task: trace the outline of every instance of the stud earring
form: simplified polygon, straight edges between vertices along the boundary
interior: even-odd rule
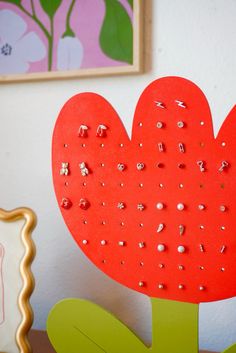
[[[125,241],[119,241],[118,244],[120,246],[125,246]]]
[[[163,123],[160,121],[158,121],[156,125],[157,128],[159,129],[163,128]]]
[[[143,163],[137,163],[137,165],[136,166],[139,171],[144,169],[145,168],[145,164]]]
[[[138,283],[139,287],[144,287],[145,283],[143,281],[139,281]]]
[[[200,160],[201,161],[197,161],[197,165],[199,166],[200,170],[200,172],[205,172],[205,165],[204,167],[205,162]]]
[[[185,230],[185,226],[181,224],[180,226],[179,224],[179,234],[182,236],[184,234]]]
[[[177,247],[177,251],[180,253],[182,253],[186,252],[186,248],[182,245],[180,245]]]
[[[137,209],[140,211],[142,211],[146,208],[145,207],[144,205],[140,203],[140,204],[137,205]]]
[[[145,247],[145,243],[143,242],[139,242],[139,248],[144,248]]]
[[[229,163],[226,161],[222,161],[221,164],[220,168],[218,169],[220,173],[221,172],[222,172],[229,167]]]
[[[165,148],[163,143],[161,142],[159,142],[158,145],[159,152],[164,152],[164,150]]]
[[[164,227],[165,227],[163,223],[161,223],[158,225],[157,232],[157,233],[161,233],[159,232],[163,231]]]
[[[85,162],[81,162],[79,165],[82,176],[87,176],[89,173],[89,171],[87,167],[86,168],[86,163]]]
[[[101,124],[99,124],[96,133],[97,138],[98,137],[106,137],[106,133],[107,127],[105,125]]]
[[[81,137],[87,137],[88,133],[87,135],[88,130],[88,126],[81,124],[83,125],[80,125],[78,132],[78,136]]]
[[[220,254],[221,253],[225,252],[226,248],[226,247],[227,246],[223,245],[220,250]]]
[[[175,102],[178,106],[182,108],[186,108],[186,106],[184,102],[179,100],[175,100]]]
[[[65,175],[66,177],[69,173],[69,163],[67,162],[62,162],[61,164],[60,175]]]
[[[63,197],[61,201],[61,207],[68,210],[69,209],[71,208],[72,204],[71,200],[69,198]]]
[[[117,207],[119,209],[124,209],[125,208],[125,204],[122,202],[118,202]]]
[[[205,252],[205,249],[203,244],[200,244],[199,247],[201,252]]]
[[[179,203],[177,204],[177,208],[179,211],[183,211],[185,209],[185,205],[183,203]]]
[[[79,202],[79,207],[84,210],[87,210],[90,206],[90,204],[88,200],[86,199],[81,198]]]
[[[185,153],[185,147],[183,143],[179,143],[178,145],[179,149],[180,154],[181,153]]]
[[[163,103],[158,101],[154,101],[154,103],[155,103],[157,107],[164,109],[165,109],[165,107]]]
[[[164,284],[160,283],[159,285],[158,283],[158,288],[160,289],[164,289]]]
[[[124,165],[126,164],[120,163],[117,165],[117,169],[120,171],[121,171],[125,170],[126,166]]]
[[[183,128],[185,124],[184,123],[183,121],[178,121],[177,124],[178,129],[179,128]]]
[[[156,207],[158,210],[162,210],[164,208],[164,204],[162,202],[158,202],[156,205]]]
[[[166,249],[165,245],[163,244],[158,244],[157,248],[158,252],[164,252]]]

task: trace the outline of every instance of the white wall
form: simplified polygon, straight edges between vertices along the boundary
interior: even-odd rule
[[[1,206],[8,209],[23,205],[31,206],[38,214],[38,224],[34,237],[37,247],[37,258],[33,267],[36,278],[37,286],[32,301],[35,312],[35,328],[44,328],[48,310],[61,298],[74,296],[88,298],[112,311],[140,335],[146,342],[150,342],[150,306],[147,298],[114,282],[93,266],[85,257],[72,240],[59,212],[53,192],[50,167],[50,148],[52,131],[58,112],[67,99],[78,92],[93,91],[103,95],[111,102],[120,114],[130,132],[133,113],[138,96],[149,82],[161,76],[170,75],[178,75],[191,79],[202,88],[209,100],[213,112],[215,131],[217,131],[227,113],[236,102],[236,0],[153,0],[153,33],[151,57],[153,62],[151,71],[141,76],[132,76],[83,79],[37,83],[29,83],[2,85],[0,89],[0,110],[1,114],[0,141],[0,190]],[[221,351],[225,347],[236,340],[236,298],[228,301],[202,305],[200,319],[200,342],[201,348]]]

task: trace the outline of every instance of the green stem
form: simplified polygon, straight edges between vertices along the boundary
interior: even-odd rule
[[[29,17],[36,22],[47,38],[49,41],[50,35],[50,34],[44,26],[39,20],[35,14],[33,14],[33,15],[29,12],[20,4],[21,5],[17,5],[21,11],[27,15]],[[3,0],[0,0],[1,1]]]
[[[77,0],[72,0],[72,1],[69,8],[66,18],[66,29],[62,36],[62,37],[69,36],[74,37],[75,35],[72,29],[71,28],[70,24],[70,20],[73,8],[75,4],[75,1]]]
[[[35,8],[33,0],[31,0],[31,5],[33,16],[36,16]]]
[[[48,40],[48,71],[51,71],[52,67],[53,50],[53,46],[54,30],[54,22],[53,17],[50,17],[50,29],[51,35],[49,39]]]
[[[32,10],[33,14],[32,14],[25,9],[21,4],[15,4],[20,10],[30,18],[36,22],[39,26],[47,38],[47,40],[50,36],[49,32],[47,30],[45,26],[44,28],[44,25],[40,22],[35,13],[33,1],[31,1],[31,4],[33,4]],[[5,2],[4,0],[0,0],[0,2]]]
[[[51,71],[52,65],[53,47],[54,25],[53,27],[53,18],[50,18],[50,34],[44,26],[39,20],[36,15],[33,0],[31,0],[32,14],[25,9],[21,4],[19,5],[17,5],[21,10],[24,13],[29,17],[35,21],[41,29],[47,38],[48,42],[48,71]]]
[[[153,298],[151,298],[152,308],[152,327],[153,333],[152,346],[150,350],[153,353],[198,353],[198,304],[196,304]]]

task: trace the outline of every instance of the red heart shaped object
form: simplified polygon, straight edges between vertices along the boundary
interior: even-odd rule
[[[135,113],[131,142],[117,114],[108,102],[100,96],[92,93],[85,93],[74,96],[62,108],[55,127],[53,138],[53,177],[57,199],[64,219],[72,235],[80,247],[96,266],[122,284],[153,297],[196,303],[221,299],[236,295],[236,199],[236,109],[232,109],[215,140],[213,133],[211,115],[206,98],[198,87],[186,79],[174,77],[167,77],[155,81],[148,86],[140,97]],[[68,208],[60,206],[63,199],[67,199]]]

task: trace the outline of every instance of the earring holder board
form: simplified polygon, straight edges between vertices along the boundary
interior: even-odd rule
[[[236,242],[231,230],[236,228],[235,219],[236,204],[234,200],[235,189],[233,180],[236,172],[236,158],[233,152],[236,148],[235,107],[228,115],[217,137],[214,137],[210,108],[202,91],[190,81],[177,77],[167,77],[155,81],[146,88],[139,99],[134,116],[132,135],[130,139],[119,117],[111,105],[101,96],[91,93],[82,93],[71,98],[61,110],[54,130],[52,154],[54,187],[61,213],[73,237],[82,250],[95,265],[115,280],[150,297],[152,302],[154,322],[153,332],[163,332],[158,337],[158,342],[163,352],[196,351],[198,338],[198,304],[236,296],[235,284],[236,272],[235,260]],[[174,339],[168,344],[164,328],[170,311],[174,322],[172,332]],[[179,323],[180,312],[186,311],[186,321]],[[186,343],[186,335],[191,339],[192,345]],[[159,308],[159,320],[155,320]],[[188,322],[189,331],[184,325]]]

